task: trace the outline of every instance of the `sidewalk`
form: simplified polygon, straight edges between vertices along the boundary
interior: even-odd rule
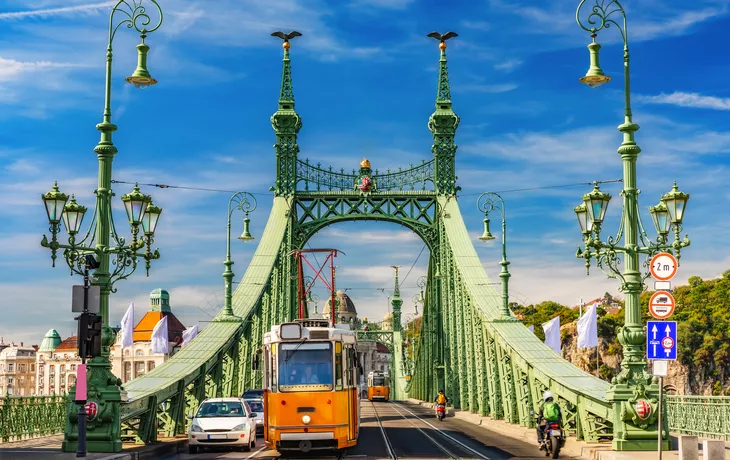
[[[0,444],[0,460],[67,460],[76,459],[76,453],[61,453],[61,446],[63,439],[63,434],[48,437],[16,442]],[[148,445],[140,445],[132,443],[123,443],[123,451],[118,453],[87,453],[86,459],[103,460],[135,460],[156,459],[171,454],[181,452],[187,448],[187,437],[182,437],[161,439],[159,443]]]
[[[567,437],[566,443],[561,452],[568,455],[593,460],[656,460],[658,456],[658,451],[628,452],[624,451],[618,452],[613,451],[610,443],[589,443],[582,441],[578,441],[573,437]],[[536,443],[536,434],[535,429],[512,424],[503,421],[461,410],[455,410],[451,408],[448,415],[481,426],[511,438],[526,442]],[[680,457],[678,450],[663,451],[663,460],[676,460]],[[408,402],[431,408],[434,404],[413,399],[408,399]],[[730,443],[726,443],[725,458],[730,460]],[[677,449],[678,441],[675,436],[671,436],[673,449]],[[698,459],[703,460],[703,453],[700,446]]]

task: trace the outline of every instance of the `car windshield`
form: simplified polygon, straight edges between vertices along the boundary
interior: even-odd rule
[[[229,402],[204,402],[200,407],[195,418],[218,417],[245,417],[245,412],[240,402],[234,401]]]
[[[243,395],[244,398],[259,398],[263,397],[263,389],[255,389],[253,390],[246,390]]]
[[[385,382],[385,378],[383,377],[373,377],[373,386],[384,386]]]
[[[264,411],[262,402],[261,401],[257,401],[247,400],[247,402],[252,412],[262,412]]]
[[[298,391],[305,388],[309,390],[331,390],[333,383],[332,344],[328,342],[310,343],[284,343],[280,345],[279,364],[279,386],[282,391]]]

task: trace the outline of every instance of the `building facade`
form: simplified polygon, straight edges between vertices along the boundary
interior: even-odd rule
[[[22,343],[19,345],[12,344],[8,345],[3,344],[2,351],[0,351],[0,396],[29,396],[34,394],[36,382],[36,349],[32,347],[25,347]]]
[[[111,349],[112,372],[125,383],[146,373],[163,363],[178,350],[182,341],[182,333],[186,328],[171,311],[169,293],[162,289],[155,289],[150,295],[150,302],[149,309],[141,320],[135,325],[133,337],[135,342],[131,346],[121,349],[121,334]],[[169,354],[159,353],[152,353],[151,335],[154,328],[163,317],[167,317],[168,327]]]
[[[55,395],[68,393],[75,384],[77,367],[82,362],[78,354],[77,336],[72,336],[62,341],[60,336],[55,329],[51,329],[45,336],[35,356],[36,368],[36,395]]]

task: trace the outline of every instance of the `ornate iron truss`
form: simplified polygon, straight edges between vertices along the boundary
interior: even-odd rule
[[[0,442],[6,442],[17,441],[61,433],[65,425],[66,411],[66,395],[16,397],[8,396],[0,397]]]
[[[309,163],[309,159],[301,160],[297,159],[296,182],[298,191],[353,191],[359,182],[360,175],[354,168],[349,174],[342,168],[338,171],[331,167],[325,168],[319,162],[315,165]],[[434,176],[434,160],[428,161],[424,160],[421,165],[411,165],[406,169],[400,168],[396,171],[387,170],[383,175],[376,169],[371,177],[375,185],[375,189],[379,191],[420,191],[433,190]]]

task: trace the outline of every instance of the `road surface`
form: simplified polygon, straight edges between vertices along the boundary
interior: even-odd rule
[[[544,454],[538,450],[537,444],[513,439],[468,422],[448,416],[442,423],[438,421],[431,410],[417,405],[400,402],[370,402],[362,399],[360,437],[357,446],[337,457],[328,452],[311,451],[308,455],[283,456],[265,447],[262,438],[257,439],[257,447],[251,452],[232,452],[228,450],[206,451],[196,454],[180,454],[168,457],[163,460],[216,459],[283,459],[287,458],[310,459],[345,459],[360,460],[383,459],[472,459],[501,460],[515,458],[523,460],[546,460]],[[561,455],[562,459],[569,460],[571,456]]]

